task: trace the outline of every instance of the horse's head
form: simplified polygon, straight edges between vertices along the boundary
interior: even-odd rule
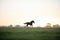
[[[31,23],[35,23],[33,19],[31,22]]]

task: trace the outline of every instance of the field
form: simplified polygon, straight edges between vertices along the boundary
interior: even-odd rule
[[[58,28],[0,28],[0,40],[60,40],[60,29]]]

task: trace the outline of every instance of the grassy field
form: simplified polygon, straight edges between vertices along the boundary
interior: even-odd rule
[[[55,29],[51,28],[0,28],[0,40],[60,40],[60,29],[58,28],[53,28]]]

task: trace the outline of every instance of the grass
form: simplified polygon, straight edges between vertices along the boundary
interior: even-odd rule
[[[60,40],[60,29],[58,28],[0,28],[0,40]]]

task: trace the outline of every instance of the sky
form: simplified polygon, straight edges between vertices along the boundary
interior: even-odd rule
[[[60,0],[0,0],[0,26],[3,25],[11,25],[9,24],[16,25],[24,25],[25,22],[30,22],[28,21],[34,20],[35,22],[34,26],[43,26],[47,23],[56,24],[60,24]]]

